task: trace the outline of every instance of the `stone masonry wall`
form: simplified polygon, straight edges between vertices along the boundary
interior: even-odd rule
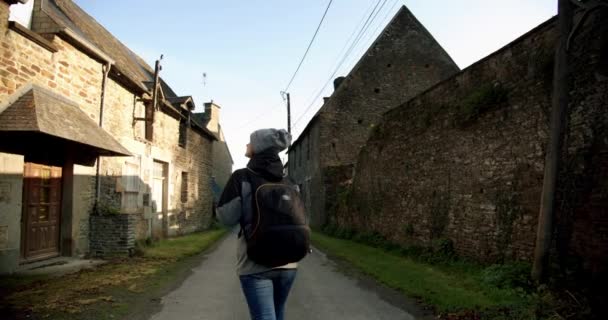
[[[359,155],[353,186],[344,192],[345,205],[332,216],[332,223],[362,231],[376,231],[396,243],[428,245],[437,239],[451,238],[458,253],[484,261],[531,260],[534,249],[548,131],[555,39],[554,20],[550,20],[504,48],[386,114]],[[604,62],[608,57],[608,30],[604,23],[607,14],[605,9],[594,16],[585,24],[573,43],[571,51],[572,74],[573,78],[565,147],[559,179],[555,248],[561,267],[585,270],[592,283],[605,279],[608,263],[607,213],[608,203],[608,140],[608,114],[605,109],[608,104],[608,71]]]
[[[152,141],[146,141],[144,132],[145,126],[143,121],[132,122],[134,117],[143,117],[145,108],[139,98],[115,82],[110,82],[107,98],[107,110],[104,114],[104,127],[136,156],[131,158],[103,158],[101,167],[103,172],[102,187],[102,201],[114,210],[137,215],[139,219],[136,238],[143,239],[150,237],[158,238],[183,234],[206,228],[210,224],[212,204],[212,195],[210,186],[212,153],[212,143],[209,138],[192,129],[188,129],[186,149],[178,145],[179,129],[178,115],[156,112]],[[152,202],[162,203],[153,195],[154,175],[154,161],[164,163],[167,169],[165,186],[167,198],[162,200],[165,211],[158,214],[152,212]],[[137,190],[126,190],[125,176],[128,165],[136,167],[138,186]],[[182,172],[188,173],[188,198],[186,202],[182,202],[181,194]],[[138,198],[128,202],[126,196]],[[152,230],[149,230],[149,219],[151,219]],[[146,197],[150,197],[150,202],[144,203]]]
[[[429,87],[459,71],[459,69],[449,56],[411,12],[404,6],[397,14],[323,106],[316,120],[317,132],[309,130],[307,134],[318,134],[309,140],[317,143],[309,161],[316,162],[309,171],[308,165],[296,167],[295,175],[306,175],[311,183],[312,215],[313,227],[325,224],[326,198],[336,196],[327,193],[334,189],[324,185],[326,168],[353,165],[356,161],[358,152],[368,138],[371,131],[380,120],[384,112],[408,100]],[[304,141],[299,141],[296,152],[308,149]]]
[[[99,257],[128,256],[132,254],[135,247],[135,230],[137,219],[135,215],[116,214],[112,215],[91,215],[91,233],[90,248],[92,256]]]
[[[232,173],[233,167],[232,158],[228,146],[227,142],[223,138],[223,134],[219,141],[214,142],[212,147],[213,159],[213,175],[217,184],[223,189],[226,184]]]
[[[93,121],[97,122],[99,113],[99,102],[102,72],[100,63],[87,56],[59,37],[55,37],[51,42],[59,51],[53,53],[13,30],[7,28],[7,19],[2,19],[0,23],[0,95],[0,104],[19,88],[29,83],[33,83],[50,89],[79,104],[84,112],[90,116]],[[72,233],[74,255],[83,255],[87,253],[89,237],[88,233],[89,215],[92,205],[94,190],[94,170],[89,167],[75,166],[75,182]],[[19,241],[19,232],[14,229],[10,229],[8,237]],[[21,220],[20,213],[14,219]],[[4,158],[11,157],[0,154]],[[4,7],[5,3],[0,3]],[[5,12],[3,7],[1,12]]]
[[[169,235],[184,233],[205,228],[209,225],[211,216],[210,163],[211,153],[211,138],[189,129],[188,148],[178,147],[179,121],[176,116],[161,112],[157,113],[153,143],[144,139],[144,125],[142,121],[134,123],[133,117],[144,117],[144,106],[141,98],[111,78],[107,81],[104,111],[103,129],[107,131],[132,153],[135,157],[101,157],[101,203],[113,211],[135,215],[138,219],[136,234],[140,239],[148,236],[148,219],[157,218],[143,202],[145,195],[151,193],[153,160],[165,162],[168,168],[167,191],[167,213],[157,224],[165,223]],[[39,45],[30,39],[8,28],[8,7],[5,2],[0,2],[0,47],[0,104],[19,88],[29,83],[33,83],[49,89],[77,103],[93,122],[99,122],[101,89],[103,76],[102,64],[79,50],[59,36],[46,36],[47,41],[59,51],[53,52]],[[75,256],[89,253],[90,214],[94,207],[95,193],[95,167],[87,167],[75,165],[72,235]],[[136,205],[127,208],[124,186],[125,179],[124,175],[127,163],[136,164],[139,169],[137,175],[139,189],[135,193],[137,198]],[[189,172],[189,198],[185,203],[181,203],[181,171]],[[18,242],[19,233],[9,231],[7,237]],[[11,158],[0,153],[1,158]],[[11,218],[19,220],[20,216]]]
[[[323,186],[320,179],[319,144],[318,138],[319,136],[319,129],[318,122],[316,121],[309,125],[308,131],[302,134],[297,143],[290,148],[289,155],[289,177],[300,186],[301,195],[306,207],[310,224],[314,226],[322,225],[323,222],[320,213],[323,206],[324,197]]]
[[[356,162],[358,153],[367,140],[372,129],[380,120],[384,112],[412,98],[424,90],[459,71],[458,67],[432,36],[407,8],[403,6],[386,28],[335,91],[322,109],[320,117],[320,157],[321,167],[348,165]]]

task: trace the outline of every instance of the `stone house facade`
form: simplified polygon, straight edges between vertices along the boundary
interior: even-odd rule
[[[347,76],[334,81],[335,90],[308,124],[289,150],[288,168],[289,176],[300,186],[313,226],[322,226],[326,221],[326,211],[333,205],[336,194],[333,186],[342,181],[348,181],[352,176],[354,166],[360,149],[365,143],[370,133],[381,119],[384,112],[404,102],[440,81],[458,72],[459,68],[432,36],[407,8],[403,6]]]
[[[74,3],[68,0],[2,0],[0,4],[0,213],[0,273],[14,272],[21,264],[57,256],[105,256],[129,254],[137,239],[166,237],[207,228],[211,221],[212,211],[211,177],[213,164],[212,147],[218,136],[193,119],[194,103],[191,96],[178,96],[161,78],[157,78],[153,69]],[[8,20],[13,12],[24,7],[29,10],[29,16],[16,22]]]
[[[214,196],[214,201],[218,201],[222,191],[228,180],[232,172],[234,162],[232,157],[223,131],[220,122],[220,115],[221,107],[212,101],[204,104],[205,108],[203,113],[195,113],[193,118],[205,127],[217,137],[217,140],[213,142],[212,149],[213,158],[212,181],[212,185]]]

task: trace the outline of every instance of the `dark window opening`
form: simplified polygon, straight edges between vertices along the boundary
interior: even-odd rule
[[[430,66],[430,64],[425,64],[425,68],[429,68]]]
[[[182,172],[181,175],[181,201],[182,203],[186,203],[188,200],[188,173],[186,172]]]
[[[388,65],[387,63],[387,68],[391,68],[392,66],[393,65],[389,63]]]
[[[362,124],[363,122],[363,120],[362,119],[358,119],[357,122],[358,124]]]
[[[149,141],[153,141],[153,123],[154,113],[153,106],[150,104],[146,104],[145,107],[145,139]]]
[[[180,121],[179,134],[178,145],[183,148],[185,148],[187,144],[188,124],[187,120],[183,119]]]
[[[376,94],[379,93],[380,93],[380,88],[375,88],[374,91]]]

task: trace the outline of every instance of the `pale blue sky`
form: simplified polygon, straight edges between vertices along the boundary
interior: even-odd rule
[[[245,166],[247,160],[243,155],[250,131],[265,127],[286,127],[286,107],[279,93],[284,88],[298,64],[329,0],[198,0],[167,1],[155,0],[75,0],[78,4],[124,43],[152,65],[160,54],[164,54],[162,76],[179,95],[193,95],[199,112],[204,102],[212,99],[221,106],[221,122],[235,161],[235,169]],[[399,8],[405,4],[431,33],[460,67],[464,68],[510,42],[555,14],[557,0],[388,0],[351,55],[346,60],[336,75],[346,75]],[[311,101],[332,73],[350,36],[375,5],[377,0],[334,0],[316,40],[290,89],[292,100],[292,120],[301,119],[294,127],[294,140],[321,105],[321,97],[331,95],[332,85],[327,86],[317,101]],[[312,103],[313,107],[302,116],[304,110]],[[203,71],[208,75],[203,87]]]

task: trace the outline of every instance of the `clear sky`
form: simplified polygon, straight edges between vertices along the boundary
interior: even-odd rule
[[[193,95],[199,113],[204,103],[212,99],[221,106],[221,123],[235,162],[235,169],[243,167],[248,161],[243,155],[251,130],[268,127],[286,127],[286,106],[280,94],[293,74],[316,28],[329,0],[192,0],[171,1],[150,0],[75,0],[78,4],[132,50],[144,58],[151,66],[160,54],[164,54],[162,76],[178,95]],[[500,48],[556,14],[557,0],[381,0],[386,2],[358,44],[338,70],[336,76],[346,75],[401,6],[406,5],[462,69]],[[311,101],[321,90],[344,54],[344,49],[354,30],[358,30],[378,0],[334,0],[310,52],[290,89],[292,104],[292,121],[299,120],[294,126],[294,140],[321,105],[321,97],[331,95],[333,85],[328,85],[316,101]],[[208,76],[203,83],[203,72]],[[313,106],[304,113],[309,105]]]

